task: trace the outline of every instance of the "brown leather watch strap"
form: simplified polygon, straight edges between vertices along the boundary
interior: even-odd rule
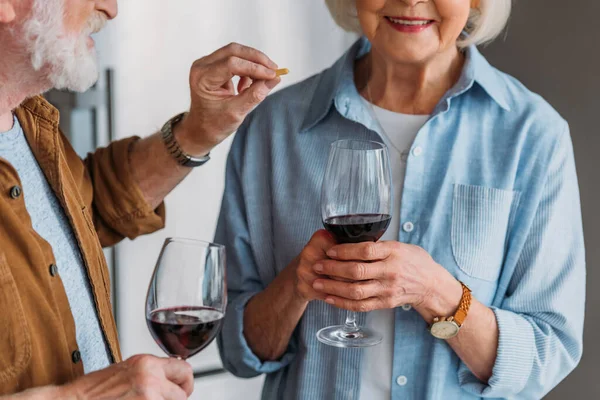
[[[463,291],[460,303],[458,309],[453,317],[453,319],[459,327],[462,326],[466,318],[471,305],[472,298],[471,289],[467,287],[464,283],[459,281],[461,284]]]

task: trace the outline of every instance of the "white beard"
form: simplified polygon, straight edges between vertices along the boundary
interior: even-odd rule
[[[32,67],[37,71],[48,70],[46,76],[53,88],[83,92],[90,88],[98,79],[98,69],[95,50],[88,47],[87,42],[89,35],[100,30],[106,23],[106,19],[96,12],[87,24],[83,32],[77,36],[67,34],[64,25],[64,0],[34,0],[31,17],[24,25],[25,38],[31,58]]]

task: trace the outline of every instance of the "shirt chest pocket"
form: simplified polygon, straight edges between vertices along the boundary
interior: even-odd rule
[[[469,276],[487,281],[496,281],[499,276],[505,254],[507,235],[510,228],[513,211],[518,201],[519,193],[517,192],[479,186],[455,184],[453,196],[451,228],[451,244],[454,257],[459,268]]]

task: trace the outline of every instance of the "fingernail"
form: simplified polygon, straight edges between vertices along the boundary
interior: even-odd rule
[[[325,302],[329,304],[333,304],[332,305],[336,302],[331,298],[326,298]]]
[[[337,251],[333,249],[330,249],[326,254],[330,257],[336,257],[337,255]]]
[[[313,266],[314,270],[318,272],[322,272],[323,270],[323,265],[321,264],[317,264]]]
[[[324,287],[323,283],[316,281],[318,282],[314,282],[313,287],[314,289],[318,290],[322,290]]]

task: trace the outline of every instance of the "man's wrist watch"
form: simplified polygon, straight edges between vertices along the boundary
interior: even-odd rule
[[[194,157],[184,152],[177,141],[173,134],[173,127],[182,120],[189,113],[181,113],[172,118],[163,126],[161,130],[163,142],[165,143],[167,150],[180,165],[187,167],[197,167],[203,165],[210,160],[210,153],[203,157],[199,158]]]
[[[429,329],[431,334],[436,338],[446,340],[454,337],[457,335],[465,320],[469,311],[472,299],[471,289],[462,282],[459,281],[462,287],[462,295],[459,306],[455,314],[449,317],[438,317],[434,318],[433,322]]]

